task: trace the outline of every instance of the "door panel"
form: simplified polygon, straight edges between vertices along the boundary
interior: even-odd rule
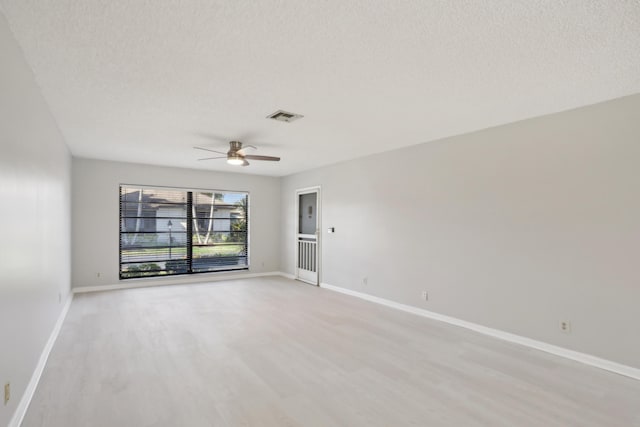
[[[318,247],[319,228],[318,199],[319,194],[318,190],[312,190],[303,192],[297,191],[297,211],[296,274],[296,279],[315,285],[319,284],[318,263],[319,254]]]

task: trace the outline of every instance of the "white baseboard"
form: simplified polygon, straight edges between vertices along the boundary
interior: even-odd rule
[[[632,367],[608,360],[525,337],[480,325],[475,323],[415,307],[359,292],[327,284],[322,282],[320,286],[327,289],[349,295],[414,314],[465,328],[490,336],[529,347],[586,364],[635,379],[640,380],[640,369]]]
[[[35,392],[49,356],[57,338],[70,307],[73,299],[73,293],[70,292],[45,346],[41,354],[35,369],[10,422],[7,427],[19,427],[25,417],[27,410]]]
[[[250,278],[272,276],[287,276],[283,272],[275,271],[273,272],[249,273],[228,273],[215,276],[204,276],[183,278],[184,276],[180,278],[164,277],[159,281],[157,277],[151,278],[128,279],[116,284],[110,284],[104,285],[76,287],[72,289],[73,293],[81,293],[105,291],[123,289],[143,288],[147,287],[205,283]]]

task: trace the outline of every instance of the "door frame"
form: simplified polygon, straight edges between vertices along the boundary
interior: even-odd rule
[[[322,219],[322,209],[321,186],[317,184],[317,186],[306,187],[295,190],[294,199],[295,203],[294,222],[295,229],[294,236],[294,249],[293,253],[294,261],[294,279],[316,286],[320,286],[321,280],[321,253]],[[299,196],[305,194],[310,194],[312,193],[316,193],[316,221],[317,225],[316,240],[316,257],[317,283],[313,283],[299,278],[298,273],[298,256],[299,212]]]

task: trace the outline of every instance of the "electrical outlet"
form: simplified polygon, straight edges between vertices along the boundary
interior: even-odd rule
[[[362,280],[362,284],[366,286],[368,283],[368,277],[364,277]]]
[[[96,272],[96,277],[99,278],[101,277],[101,273],[100,272]]]
[[[425,290],[424,292],[423,290],[421,296],[423,300],[428,301],[428,292]]]
[[[6,383],[4,386],[4,404],[6,405],[10,399],[11,394],[10,387],[10,383]]]
[[[571,332],[571,322],[569,321],[564,321],[564,320],[559,322],[559,327],[562,332],[566,334],[570,334]]]

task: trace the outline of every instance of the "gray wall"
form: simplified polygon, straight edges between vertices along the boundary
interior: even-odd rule
[[[73,158],[73,262],[72,283],[74,288],[80,287],[119,284],[134,284],[138,281],[165,283],[169,280],[176,281],[195,280],[204,281],[208,275],[204,274],[191,277],[132,279],[121,282],[118,277],[119,265],[119,184],[127,184],[221,190],[249,191],[250,195],[249,209],[250,219],[250,273],[277,271],[279,267],[280,229],[280,178],[231,173],[215,172],[86,159]],[[220,277],[221,273],[214,273],[213,277]]]
[[[7,406],[0,404],[0,425],[7,425],[15,410],[35,369],[37,362],[59,316],[70,289],[70,193],[71,158],[67,148],[44,99],[22,54],[8,27],[4,16],[0,14],[0,225],[0,353],[0,386],[11,381],[12,397]]]
[[[309,171],[284,178],[282,187],[283,241],[280,270],[294,274],[295,188],[322,185],[322,282],[385,298],[616,361],[640,368],[640,157],[640,94],[572,111],[550,115]],[[559,320],[571,320],[573,329],[570,335],[560,333]],[[422,289],[429,291],[429,302],[420,299]],[[326,227],[336,227],[336,234],[327,234]]]

